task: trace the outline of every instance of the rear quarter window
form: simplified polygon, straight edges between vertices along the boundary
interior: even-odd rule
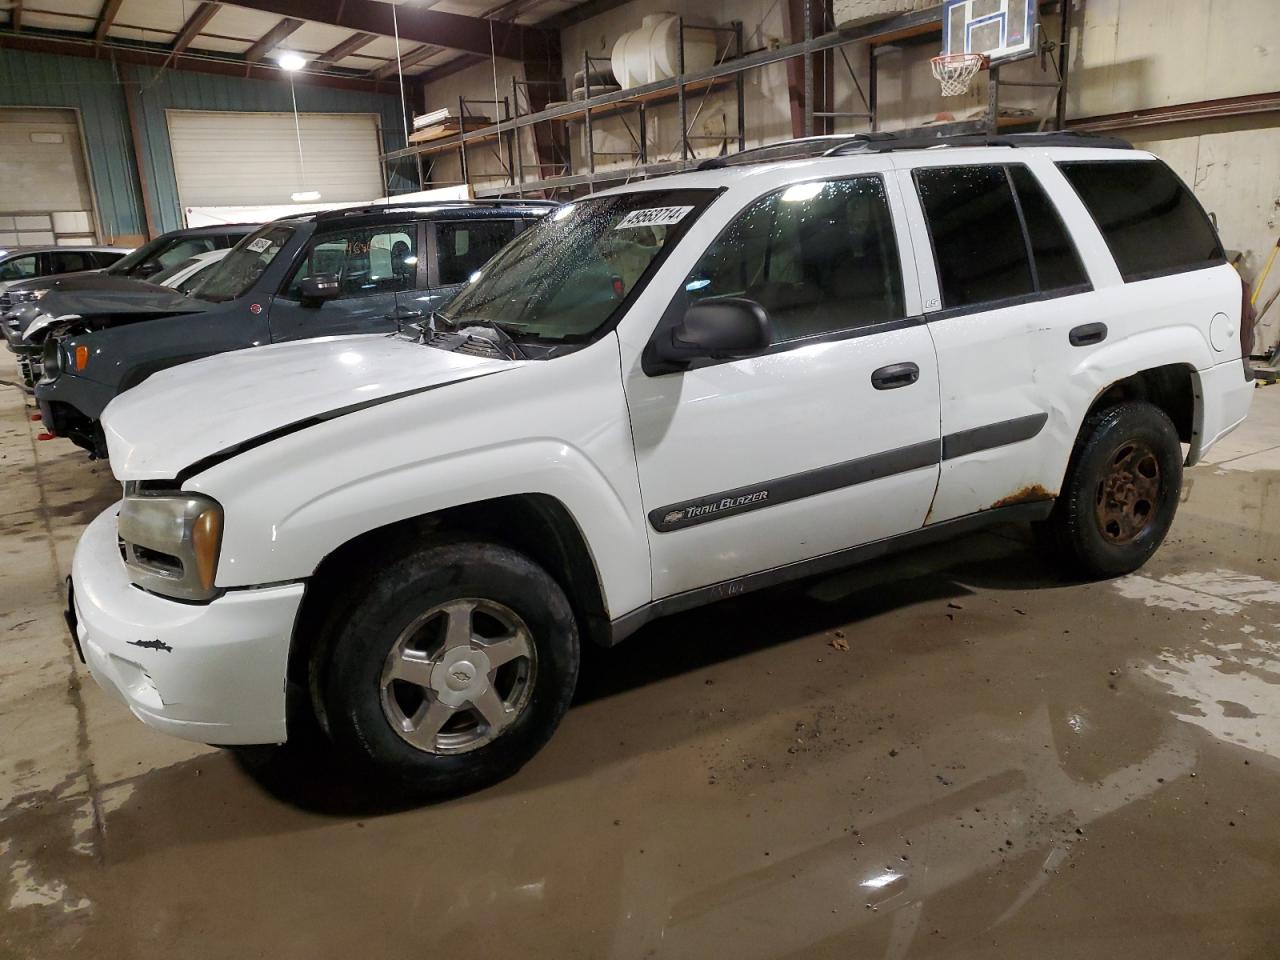
[[[1058,165],[1098,225],[1125,281],[1134,281],[1208,267],[1226,262],[1219,238],[1204,210],[1189,189],[1164,163],[1157,160],[1062,161]]]

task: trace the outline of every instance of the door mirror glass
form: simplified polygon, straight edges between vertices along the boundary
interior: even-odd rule
[[[321,306],[324,302],[338,298],[341,294],[341,283],[339,275],[335,273],[319,273],[304,278],[299,281],[299,290],[300,300],[303,305],[317,307]]]
[[[696,303],[687,310],[682,320],[664,336],[659,336],[656,346],[659,358],[670,363],[685,364],[697,359],[733,360],[757,355],[768,349],[772,342],[768,313],[758,302],[739,298],[721,298]]]

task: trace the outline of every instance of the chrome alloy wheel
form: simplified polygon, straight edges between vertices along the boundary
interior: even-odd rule
[[[436,754],[457,754],[472,751],[494,740],[520,716],[530,701],[538,658],[529,629],[516,613],[502,604],[482,599],[458,599],[433,607],[411,622],[396,639],[385,660],[381,678],[381,702],[385,717],[402,739],[421,751]]]

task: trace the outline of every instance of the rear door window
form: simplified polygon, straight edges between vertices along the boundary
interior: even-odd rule
[[[1192,193],[1165,163],[1155,160],[1102,160],[1098,161],[1068,161],[1057,164],[1096,222],[1125,281],[1134,281],[1217,265],[1225,262],[1225,256],[1213,225]]]
[[[966,166],[917,169],[914,175],[934,251],[943,309],[952,309],[994,303],[1035,294],[1035,284],[1026,243],[1010,179],[1002,166]]]
[[[439,285],[446,286],[464,283],[478,270],[520,232],[523,223],[518,220],[487,219],[462,221],[440,221],[435,224],[437,241]]]
[[[1042,293],[1057,293],[1082,290],[1089,287],[1089,282],[1073,242],[1054,205],[1034,174],[1026,166],[1012,165],[1008,169],[1015,187],[1032,252],[1038,288]]]
[[[52,273],[57,274],[92,269],[93,263],[88,253],[82,251],[54,251],[49,254],[51,261]]]

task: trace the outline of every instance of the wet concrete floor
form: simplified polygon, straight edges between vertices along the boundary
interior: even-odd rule
[[[1065,584],[1016,531],[981,535],[850,572],[765,592],[656,623],[614,651],[588,650],[577,703],[548,747],[511,781],[466,799],[420,807],[358,781],[308,747],[242,755],[181,743],[148,730],[99,692],[75,660],[61,620],[61,586],[80,527],[118,495],[110,472],[61,441],[38,443],[20,392],[0,390],[0,958],[310,958],[389,956],[604,958],[1276,958],[1280,949],[1280,387],[1259,389],[1252,420],[1189,475],[1172,538],[1143,572],[1115,583]]]

